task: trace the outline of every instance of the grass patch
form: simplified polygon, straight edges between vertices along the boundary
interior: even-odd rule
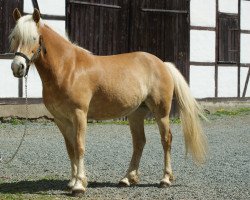
[[[129,125],[129,122],[126,120],[117,120],[113,121],[102,121],[92,122],[89,124],[97,125],[95,124],[102,125],[114,124],[117,125]],[[145,125],[151,125],[156,124],[156,122],[154,118],[152,119],[145,119],[144,122]],[[181,122],[179,118],[170,118],[170,123],[173,124],[180,124]]]
[[[230,116],[245,115],[250,114],[250,108],[238,108],[240,109],[229,110],[221,109],[212,114],[212,115],[219,116]]]
[[[11,124],[14,125],[23,125],[25,123],[24,120],[23,120],[16,118],[11,118],[10,121]]]

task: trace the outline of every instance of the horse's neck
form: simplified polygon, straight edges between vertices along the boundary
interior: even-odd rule
[[[52,82],[56,82],[60,79],[62,78],[62,72],[64,68],[64,63],[67,63],[67,59],[72,59],[74,52],[74,45],[73,45],[68,41],[49,28],[47,27],[43,27],[40,32],[42,36],[43,42],[46,50],[46,54],[43,50],[42,52],[38,59],[36,60],[35,64],[44,85],[47,83],[49,84]],[[71,52],[71,56],[69,56],[69,52]],[[56,84],[58,83],[53,83]]]

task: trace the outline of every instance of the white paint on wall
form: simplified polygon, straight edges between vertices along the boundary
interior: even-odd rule
[[[215,32],[213,31],[207,31],[195,30],[191,30],[190,33],[190,61],[209,62],[214,62],[215,60]]]
[[[250,63],[250,34],[241,34],[241,46],[240,44],[241,52],[241,59],[240,57],[241,63]]]
[[[58,1],[52,0],[38,0],[38,3],[40,11],[43,14],[60,15],[64,16],[65,14],[65,0],[56,0]],[[33,13],[33,5],[31,0],[24,0],[24,12],[29,13]]]
[[[241,1],[241,29],[244,30],[250,30],[250,1]]]
[[[241,84],[240,87],[241,91],[240,96],[242,96],[244,89],[246,81],[247,75],[249,68],[243,67],[241,67],[241,82],[240,80]],[[246,93],[246,97],[250,97],[250,82],[249,80]]]
[[[28,97],[37,97],[41,98],[42,96],[42,83],[39,75],[34,65],[33,64],[30,68],[28,75],[28,80],[27,84],[28,88]],[[25,84],[23,84],[23,90],[25,93]]]
[[[218,67],[218,97],[237,97],[237,83],[238,71],[237,67],[228,67],[222,66],[224,67]]]
[[[41,12],[41,13],[46,14],[60,15],[64,16],[65,14],[65,0],[56,0],[58,1],[52,0],[38,0],[39,8]]]
[[[24,8],[23,8],[25,13],[33,13],[34,9],[32,3],[32,1],[30,0],[24,0]]]
[[[11,68],[11,64],[12,60],[0,60],[0,98],[11,97],[18,97],[18,79],[13,76]]]
[[[65,27],[65,23],[64,21],[48,20],[44,20],[44,23],[48,25],[49,26],[58,33],[63,36],[65,36],[66,31]]]
[[[191,0],[190,5],[190,25],[193,26],[200,26],[215,27],[216,21],[216,0]]]
[[[238,0],[219,0],[219,10],[220,12],[231,13],[238,13]]]
[[[215,67],[213,66],[190,66],[190,86],[192,93],[193,94],[195,98],[199,98],[214,97],[215,89],[215,81],[214,77]]]

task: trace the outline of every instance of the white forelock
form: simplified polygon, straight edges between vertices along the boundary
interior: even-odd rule
[[[22,17],[17,21],[17,22],[9,37],[11,43],[10,46],[11,50],[14,50],[21,46],[22,47],[24,48],[28,48],[32,46],[36,43],[38,42],[39,36],[39,35],[36,24],[33,19],[32,16],[33,15],[27,15]]]

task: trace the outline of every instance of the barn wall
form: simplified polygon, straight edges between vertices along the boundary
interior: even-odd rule
[[[247,79],[248,68],[241,68],[241,95],[243,92],[245,83],[246,77]],[[250,97],[250,87],[249,89],[250,86],[248,86],[248,88],[246,92],[246,97]]]
[[[247,34],[241,33],[241,59],[240,57],[241,63],[250,63],[250,34]],[[250,1],[241,1],[241,29],[244,30],[250,30]],[[243,93],[244,86],[248,71],[248,68],[241,68],[241,93]],[[246,92],[246,96],[249,97],[250,95],[250,89],[249,82],[248,87],[248,88]]]
[[[219,12],[230,13],[238,13],[238,0],[219,0]]]
[[[216,0],[190,0],[190,22],[191,28],[190,35],[190,87],[195,97],[199,98],[214,97],[215,93],[215,65],[211,64],[211,63],[215,63],[216,33],[215,35],[216,21]],[[233,66],[218,66],[218,97],[237,97],[237,67]],[[18,97],[18,79],[13,77],[10,67],[11,60],[0,60],[0,97]],[[39,6],[42,13],[46,14],[65,15],[65,1],[38,0]],[[35,68],[31,68],[29,75],[29,87],[28,89],[29,97],[42,97],[42,92],[41,81]],[[250,63],[250,33],[241,33],[241,54],[240,59],[241,63]],[[241,29],[244,30],[250,31],[250,1],[241,0]],[[221,12],[238,13],[238,0],[218,0],[219,4],[219,11]],[[65,35],[65,22],[63,21],[50,20],[46,22],[61,34]],[[240,90],[242,95],[248,71],[248,67],[241,67],[240,72],[241,76],[240,83]],[[31,0],[24,0],[24,12],[30,13],[33,12],[33,8]],[[199,62],[210,63],[209,65],[193,65],[192,62]],[[192,27],[206,27],[206,30],[201,30],[193,29]],[[245,95],[250,98],[250,85]]]
[[[190,9],[191,28],[190,35],[190,86],[194,95],[199,98],[214,97],[216,88],[215,80],[216,74],[215,66],[216,60],[216,0],[191,0]],[[237,91],[238,87],[238,68],[236,65],[232,66],[223,66],[219,64],[218,67],[217,93],[218,97],[237,97],[238,95]],[[250,33],[240,33],[241,40],[240,45],[240,62],[244,64],[250,64]],[[250,31],[250,1],[241,0],[241,7],[240,18],[241,30]],[[238,14],[238,0],[218,0],[218,11],[223,13]],[[245,84],[248,71],[248,67],[240,67],[240,95],[242,95]],[[246,93],[246,97],[249,97],[250,89],[249,86]],[[197,63],[196,65],[192,65],[192,63]]]
[[[190,62],[215,62],[215,52],[216,38],[215,31],[216,21],[216,0],[191,0],[190,5],[190,23],[191,27],[190,34]],[[190,65],[190,84],[191,90],[193,94],[196,98],[214,97],[215,83],[214,76],[215,70],[214,66],[199,66]],[[200,30],[192,29],[192,27],[207,27],[207,30]]]
[[[216,7],[215,0],[191,0],[190,5],[190,12],[191,26],[202,26],[211,27],[215,27],[216,21],[216,12],[215,5]]]
[[[218,97],[237,97],[237,69],[238,71],[237,67],[233,66],[221,67],[219,65],[218,70]]]
[[[249,22],[250,18],[250,1],[241,1],[241,29],[246,30],[250,30],[250,20]]]
[[[196,30],[191,30],[190,33],[190,59],[191,61],[204,62],[214,62],[215,60],[215,33],[214,31]]]
[[[8,59],[4,60],[0,60],[0,97],[18,97],[18,79],[15,78],[12,74],[12,72],[10,68],[11,62],[11,60],[7,60]]]
[[[214,75],[215,67],[207,66],[192,66],[191,64],[190,69],[190,84],[193,95],[197,98],[212,97],[214,96],[214,87],[215,89]]]

